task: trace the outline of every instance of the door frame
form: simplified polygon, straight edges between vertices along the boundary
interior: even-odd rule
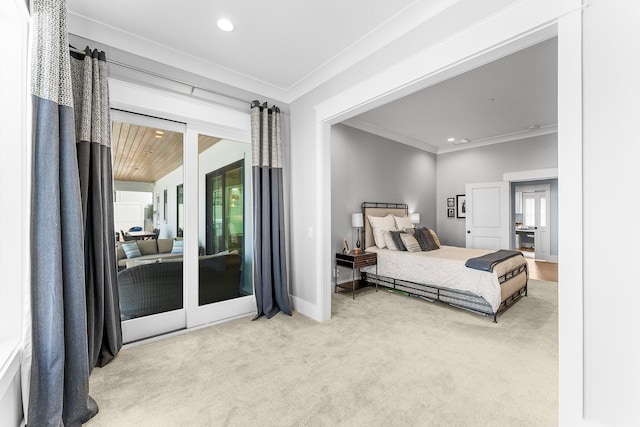
[[[503,13],[495,15],[456,35],[440,42],[437,47],[393,65],[386,70],[349,88],[335,96],[315,105],[316,203],[318,210],[315,223],[319,237],[316,241],[316,293],[313,302],[294,297],[294,307],[320,322],[331,319],[331,148],[331,125],[335,124],[451,76],[470,69],[480,60],[494,59],[543,40],[550,27],[558,38],[558,107],[559,140],[558,144],[559,192],[562,196],[559,206],[559,251],[574,254],[570,262],[563,261],[563,268],[559,273],[559,279],[564,284],[558,289],[559,321],[559,424],[582,425],[584,413],[584,375],[583,264],[582,125],[582,2],[578,0],[534,0],[514,5]],[[580,209],[579,215],[568,213]]]

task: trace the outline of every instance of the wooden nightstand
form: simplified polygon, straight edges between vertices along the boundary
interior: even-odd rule
[[[335,284],[336,288],[340,287],[340,288],[352,291],[352,298],[355,299],[355,292],[356,288],[355,273],[356,269],[363,267],[376,265],[376,277],[377,275],[377,254],[373,252],[362,252],[357,254],[351,253],[336,253],[336,265]],[[352,269],[352,280],[350,284],[348,283],[339,284],[338,279],[337,270],[338,266],[346,267]],[[378,284],[376,279],[376,292],[378,289]]]

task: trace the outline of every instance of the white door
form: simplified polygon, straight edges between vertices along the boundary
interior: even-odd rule
[[[535,259],[540,260],[550,260],[550,235],[549,231],[550,213],[549,205],[550,195],[550,189],[531,192],[523,192],[522,198],[523,202],[523,227],[534,230],[534,241]]]
[[[509,182],[489,182],[487,183],[466,184],[466,247],[472,248],[493,249],[509,249]]]

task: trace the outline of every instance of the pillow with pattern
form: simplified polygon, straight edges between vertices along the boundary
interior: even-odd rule
[[[173,246],[171,252],[171,254],[183,254],[183,240],[174,240],[173,242]]]
[[[121,246],[125,253],[127,259],[129,259],[142,256],[136,241],[128,241],[124,242],[121,242]]]
[[[422,251],[421,247],[413,234],[405,233],[404,233],[400,236],[401,238],[403,243],[407,251],[412,252],[418,252]]]

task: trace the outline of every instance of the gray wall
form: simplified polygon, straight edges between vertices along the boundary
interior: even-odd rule
[[[351,226],[351,214],[361,211],[361,202],[389,202],[408,203],[409,212],[420,212],[421,225],[434,228],[436,224],[436,155],[343,125],[339,124],[331,128],[331,166],[332,240],[336,252],[340,252],[343,246],[342,242],[346,238],[351,248],[357,237],[357,233]]]
[[[437,155],[437,204],[438,214],[436,231],[443,245],[465,246],[465,219],[451,218],[447,217],[446,199],[461,194],[465,194],[465,184],[485,182],[503,181],[503,173],[558,167],[558,154],[557,134],[551,134],[542,136]]]

